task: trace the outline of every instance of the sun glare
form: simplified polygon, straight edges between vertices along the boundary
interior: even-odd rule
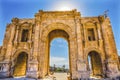
[[[70,7],[66,6],[62,6],[58,9],[62,11],[68,10],[71,10]]]
[[[53,6],[53,8],[54,10],[63,11],[71,10],[76,8],[76,5],[66,2],[62,3],[64,2],[59,2],[59,4]]]

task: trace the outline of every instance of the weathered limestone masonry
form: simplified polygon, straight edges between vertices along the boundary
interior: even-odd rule
[[[63,38],[67,40],[69,44],[69,63],[70,69],[71,79],[85,78],[89,78],[91,76],[109,77],[111,78],[120,76],[119,71],[120,67],[119,60],[117,52],[111,25],[110,23],[110,19],[103,16],[89,17],[81,17],[81,14],[75,10],[69,11],[44,11],[40,10],[39,12],[35,14],[35,18],[29,19],[25,19],[13,18],[11,23],[7,25],[3,43],[2,47],[0,47],[0,77],[8,77],[12,76],[14,77],[19,76],[23,76],[35,78],[43,78],[50,73],[49,69],[50,47],[50,42],[55,38],[59,37]],[[90,69],[88,57],[89,55],[92,67],[91,69]]]
[[[120,55],[119,57],[119,63],[120,61]],[[120,63],[119,65],[119,71],[120,69]]]

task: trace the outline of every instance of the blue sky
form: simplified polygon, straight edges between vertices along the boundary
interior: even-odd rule
[[[110,17],[111,22],[113,30],[116,43],[117,49],[120,55],[120,5],[119,7],[120,3],[120,0],[0,0],[0,45],[2,45],[3,40],[5,32],[6,26],[6,24],[11,22],[11,20],[13,17],[24,18],[33,18],[35,13],[37,13],[39,9],[40,10],[55,10],[70,9],[68,10],[73,9],[77,9],[80,13],[81,11],[81,15],[82,17],[89,16],[98,16],[103,14],[105,10],[109,10],[108,16]],[[54,53],[52,54],[55,54],[55,52],[53,51]]]
[[[64,65],[66,65],[67,68],[69,68],[69,56],[68,43],[65,39],[61,38],[55,38],[55,40],[54,38],[50,44],[50,64],[52,67],[55,63],[57,65],[55,66],[62,67]]]

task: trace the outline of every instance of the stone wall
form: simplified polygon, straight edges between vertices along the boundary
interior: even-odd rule
[[[13,71],[15,68],[16,61],[18,57],[18,55],[22,52],[24,52],[28,54],[28,59],[26,73],[26,77],[40,78],[44,78],[47,75],[49,75],[49,54],[50,44],[51,40],[57,37],[65,38],[68,41],[69,45],[70,70],[71,78],[74,79],[82,77],[89,77],[90,73],[88,63],[88,57],[89,53],[93,51],[100,56],[100,60],[101,64],[99,64],[95,63],[96,57],[93,57],[94,62],[93,67],[94,65],[96,72],[97,70],[97,65],[98,67],[102,66],[102,69],[98,70],[99,74],[101,74],[104,78],[105,76],[110,77],[115,77],[119,75],[118,72],[118,67],[119,63],[118,56],[116,51],[116,47],[112,30],[112,27],[110,23],[110,19],[103,16],[89,17],[81,17],[81,13],[76,11],[78,10],[66,11],[44,11],[40,10],[39,12],[35,14],[35,18],[29,19],[25,19],[13,18],[10,24],[7,25],[5,36],[3,42],[3,46],[1,50],[0,51],[2,55],[1,61],[0,61],[3,66],[1,67],[4,67],[4,63],[6,66],[2,72],[4,72],[6,77],[11,76],[13,76]],[[22,31],[26,31],[24,36],[23,32],[24,33],[25,32]],[[21,38],[26,38],[24,39]]]
[[[0,46],[0,54],[1,52],[2,46]]]
[[[120,70],[120,56],[118,57],[119,59],[119,72]]]
[[[1,55],[2,46],[0,46],[0,55]],[[1,62],[2,60],[2,56],[0,56],[0,60]]]

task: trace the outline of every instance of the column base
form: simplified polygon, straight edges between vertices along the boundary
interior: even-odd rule
[[[10,77],[10,72],[0,72],[0,78],[5,78],[12,77],[11,75]]]
[[[10,70],[10,63],[8,62],[0,62],[0,69],[1,67],[0,72],[0,78],[4,78],[11,77]]]
[[[107,62],[107,66],[106,77],[111,78],[113,78],[120,77],[120,71],[118,69],[117,61],[113,61],[109,60]]]
[[[38,71],[28,71],[26,75],[26,77],[31,78],[39,79],[37,78],[39,78],[39,74]]]
[[[78,80],[81,79],[83,79],[88,80],[90,77],[90,72],[88,71],[78,71]]]
[[[36,80],[39,76],[39,75],[38,71],[39,73],[38,68],[38,62],[36,61],[30,61],[28,64],[28,69],[27,70],[26,77],[31,78],[36,78]]]
[[[108,71],[107,70],[106,75],[108,78],[113,78],[120,77],[120,72],[114,72]]]

